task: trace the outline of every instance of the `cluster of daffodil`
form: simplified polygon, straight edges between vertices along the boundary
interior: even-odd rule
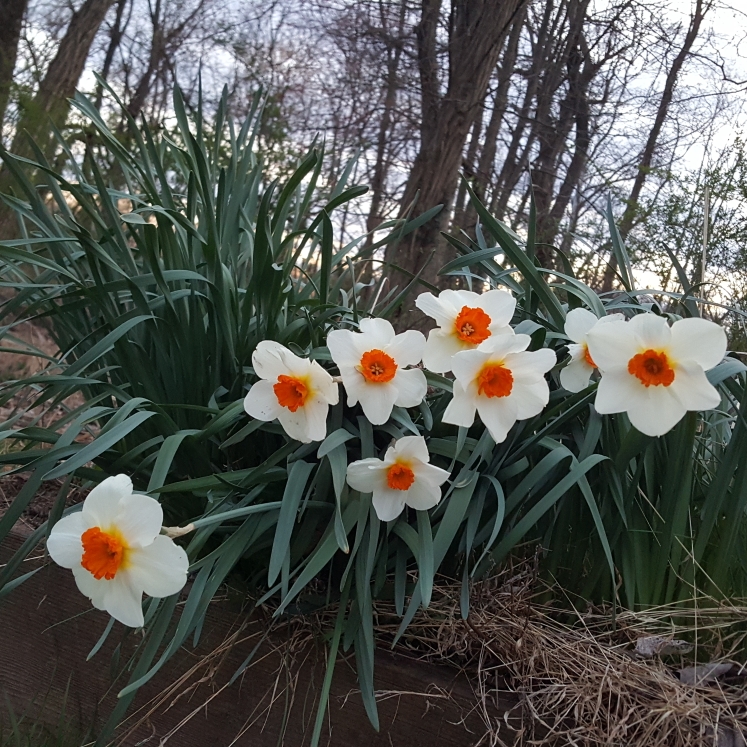
[[[416,299],[416,306],[438,323],[427,337],[414,329],[398,334],[385,319],[362,319],[358,331],[338,330],[329,332],[327,342],[332,360],[340,372],[337,379],[316,361],[299,357],[276,341],[261,341],[252,357],[258,380],[246,395],[244,406],[248,415],[267,422],[277,419],[290,437],[306,443],[325,439],[329,406],[338,403],[340,380],[351,406],[360,405],[366,418],[374,425],[386,424],[394,407],[418,407],[427,393],[427,381],[420,364],[435,373],[453,375],[453,396],[442,417],[443,423],[472,427],[477,414],[496,442],[503,442],[515,422],[538,415],[550,400],[546,375],[557,361],[551,349],[528,351],[530,336],[515,333],[510,325],[516,301],[506,290],[491,290],[482,294],[446,289],[437,297],[425,292]],[[593,376],[600,376],[594,405],[600,414],[627,412],[633,426],[652,437],[665,434],[689,411],[718,407],[721,398],[704,373],[718,364],[726,353],[726,334],[717,324],[701,319],[682,319],[669,326],[665,318],[646,312],[627,320],[619,313],[600,318],[583,309],[573,309],[566,315],[565,332],[570,341],[570,361],[560,372],[560,384],[571,393],[585,389]],[[69,514],[54,525],[47,544],[52,560],[72,570],[78,587],[95,605],[129,626],[143,625],[142,594],[161,597],[179,592],[186,582],[188,565],[186,553],[162,532],[163,513],[156,499],[133,493],[130,478],[120,475],[106,479],[91,491],[79,512]],[[441,485],[450,477],[447,471],[431,464],[425,438],[405,435],[388,448],[383,459],[367,458],[349,464],[346,481],[355,490],[370,494],[379,520],[392,521],[408,506],[420,511],[430,509],[441,500]]]

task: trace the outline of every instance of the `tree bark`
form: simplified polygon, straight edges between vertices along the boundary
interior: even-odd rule
[[[0,133],[1,133],[11,88],[17,55],[18,46],[21,33],[23,18],[26,11],[28,0],[1,0],[0,5]]]
[[[33,151],[29,143],[30,137],[43,152],[48,153],[52,139],[50,122],[60,129],[65,123],[69,108],[69,98],[73,96],[79,79],[84,69],[93,40],[98,30],[114,0],[86,0],[79,10],[74,13],[64,36],[34,98],[22,111],[11,149],[14,154],[32,158]],[[15,232],[15,225],[12,213],[5,208],[0,208],[0,238],[10,238]],[[0,192],[7,192],[13,183],[7,168],[0,171]]]
[[[420,147],[407,183],[402,201],[402,212],[417,198],[417,211],[421,212],[440,204],[445,206],[439,215],[414,233],[406,249],[391,246],[387,248],[386,259],[412,273],[422,272],[421,277],[432,283],[438,282],[437,272],[449,256],[439,241],[439,232],[447,223],[466,140],[485,94],[505,37],[527,0],[452,0],[448,44],[448,81],[444,95],[440,90],[437,53],[437,33],[441,10],[441,0],[422,0],[421,19],[416,29],[421,92],[421,109],[422,117]],[[411,280],[407,274],[393,271],[390,276],[392,285],[402,289]],[[436,252],[433,260],[424,268],[431,252]]]
[[[132,0],[118,0],[115,20],[110,29],[109,34],[110,39],[103,65],[100,75],[103,80],[108,80],[115,54],[121,43],[132,13]],[[103,86],[99,84],[96,90],[96,107],[100,109],[103,99]],[[128,17],[124,19],[124,12],[128,4],[130,7]]]
[[[641,192],[651,168],[659,137],[665,121],[668,115],[674,92],[682,67],[691,53],[692,47],[697,38],[705,15],[712,8],[712,0],[696,0],[695,8],[691,16],[689,26],[682,46],[669,69],[655,119],[642,152],[635,180],[626,204],[626,208],[618,228],[624,242],[634,225]],[[602,292],[611,292],[617,269],[617,261],[614,254],[613,253],[603,275]]]
[[[79,10],[74,13],[67,30],[34,98],[22,112],[12,148],[13,153],[20,155],[31,155],[27,137],[31,137],[42,150],[46,152],[51,137],[49,121],[60,127],[64,125],[69,107],[68,99],[72,97],[85,65],[94,38],[113,0],[86,0]]]
[[[370,234],[382,221],[381,208],[383,200],[383,194],[389,168],[389,162],[386,154],[390,129],[392,121],[392,113],[397,103],[398,85],[398,76],[402,51],[402,39],[404,31],[406,8],[406,0],[400,0],[397,24],[396,38],[388,45],[387,58],[386,80],[382,115],[379,124],[377,138],[376,159],[370,185],[371,193],[371,204],[367,220],[367,230]],[[367,247],[371,246],[373,242],[372,233],[367,240]]]

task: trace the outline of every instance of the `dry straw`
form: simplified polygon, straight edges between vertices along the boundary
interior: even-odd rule
[[[472,735],[470,744],[488,747],[507,745],[644,745],[648,747],[737,747],[746,743],[741,735],[747,733],[747,710],[741,666],[732,666],[725,678],[707,678],[707,668],[691,669],[696,657],[699,662],[739,660],[744,643],[747,608],[703,598],[643,612],[619,611],[614,622],[606,610],[578,610],[572,614],[539,601],[549,597],[528,562],[473,586],[468,620],[460,614],[461,585],[443,580],[435,586],[429,610],[419,612],[395,649],[408,655],[465,671],[474,691],[474,710],[480,715],[485,733]],[[153,714],[186,697],[196,702],[191,714],[170,733],[170,737],[230,684],[225,670],[217,676],[229,653],[237,646],[242,652],[257,649],[249,668],[265,657],[276,657],[279,662],[274,686],[248,717],[241,734],[253,728],[261,729],[274,708],[294,710],[291,718],[306,718],[313,711],[305,701],[299,677],[302,666],[313,660],[322,661],[318,644],[324,630],[332,626],[337,610],[329,609],[317,615],[281,620],[267,636],[267,626],[242,625],[211,653],[198,659],[180,679],[128,719],[130,735]],[[662,642],[683,637],[694,645],[689,655],[643,657],[636,653],[636,641],[654,635]],[[383,648],[391,643],[400,623],[393,606],[378,602],[375,609],[376,633]],[[212,693],[206,701],[195,695],[198,685],[211,683]],[[702,681],[697,687],[681,683],[679,672],[684,671]],[[400,694],[389,690],[376,692],[379,701]],[[508,714],[505,705],[513,697],[518,705]],[[450,697],[429,689],[429,698]]]

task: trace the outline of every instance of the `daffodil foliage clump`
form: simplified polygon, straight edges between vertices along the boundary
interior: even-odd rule
[[[145,628],[125,686],[101,740],[118,724],[138,688],[199,631],[208,604],[229,575],[245,586],[249,599],[273,603],[277,617],[335,604],[339,610],[330,641],[330,674],[339,648],[355,650],[363,701],[375,725],[373,608],[378,598],[393,600],[404,632],[418,609],[429,604],[436,573],[462,580],[462,614],[469,615],[469,587],[512,553],[539,552],[540,570],[574,596],[635,607],[686,600],[698,589],[717,596],[746,593],[747,423],[744,419],[745,368],[727,352],[726,336],[690,291],[653,300],[633,288],[625,250],[608,213],[624,291],[602,298],[575,278],[569,263],[549,281],[534,261],[533,224],[525,242],[472,198],[479,217],[475,239],[448,236],[457,256],[441,273],[458,291],[424,287],[416,276],[407,288],[390,289],[376,259],[383,244],[403,240],[435,212],[382,225],[376,243],[364,236],[344,245],[335,236],[335,211],[366,190],[346,185],[350,165],[329,192],[320,185],[322,151],[315,147],[282,185],[265,172],[255,143],[262,113],[258,104],[241,128],[227,118],[225,103],[209,128],[199,110],[191,122],[176,90],[176,131],[159,137],[129,120],[129,142],[111,132],[89,100],[79,95],[74,104],[87,122],[90,146],[83,161],[59,143],[68,160],[58,172],[39,154],[35,165],[2,153],[21,190],[3,198],[16,212],[23,237],[0,246],[3,282],[18,291],[3,307],[3,337],[18,346],[13,326],[26,319],[44,318],[61,350],[38,376],[0,384],[0,405],[27,397],[0,429],[3,467],[29,473],[29,481],[0,520],[0,538],[8,533],[44,481],[63,481],[51,516],[0,573],[0,594],[23,583],[22,560],[44,538],[52,559],[72,570],[80,590],[111,617],[101,641],[120,623]],[[387,317],[404,303],[429,317],[431,331],[395,330]],[[92,488],[82,507],[64,508],[72,481]],[[40,415],[59,406],[66,413],[50,425]],[[330,678],[320,696],[317,741]]]

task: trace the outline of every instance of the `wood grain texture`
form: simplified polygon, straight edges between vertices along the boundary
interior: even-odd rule
[[[295,649],[282,633],[268,636],[251,668],[231,687],[223,687],[264,634],[265,623],[248,620],[226,601],[214,603],[206,618],[198,649],[184,648],[138,694],[128,724],[146,718],[134,731],[121,730],[117,743],[129,747],[167,744],[177,747],[254,747],[301,746],[308,745],[324,673],[324,647],[317,644]],[[91,609],[76,589],[70,572],[48,564],[23,586],[0,601],[0,697],[7,696],[16,713],[30,712],[54,725],[66,696],[67,714],[84,727],[103,724],[125,679],[112,686],[111,665],[113,648],[122,641],[124,651],[131,650],[138,633],[123,636],[125,629],[117,624],[102,650],[88,663],[85,659],[109,621],[105,614]],[[452,669],[381,651],[377,653],[375,678],[381,727],[378,734],[371,728],[358,692],[352,657],[338,660],[322,742],[331,746],[410,747],[466,747],[476,744],[485,731],[467,676]],[[235,642],[219,656],[209,656],[233,634]],[[4,561],[16,539],[0,550],[0,563]],[[173,683],[192,669],[192,677],[170,690]],[[513,699],[498,705],[507,710],[517,705]],[[195,714],[178,732],[172,730],[191,714]]]

